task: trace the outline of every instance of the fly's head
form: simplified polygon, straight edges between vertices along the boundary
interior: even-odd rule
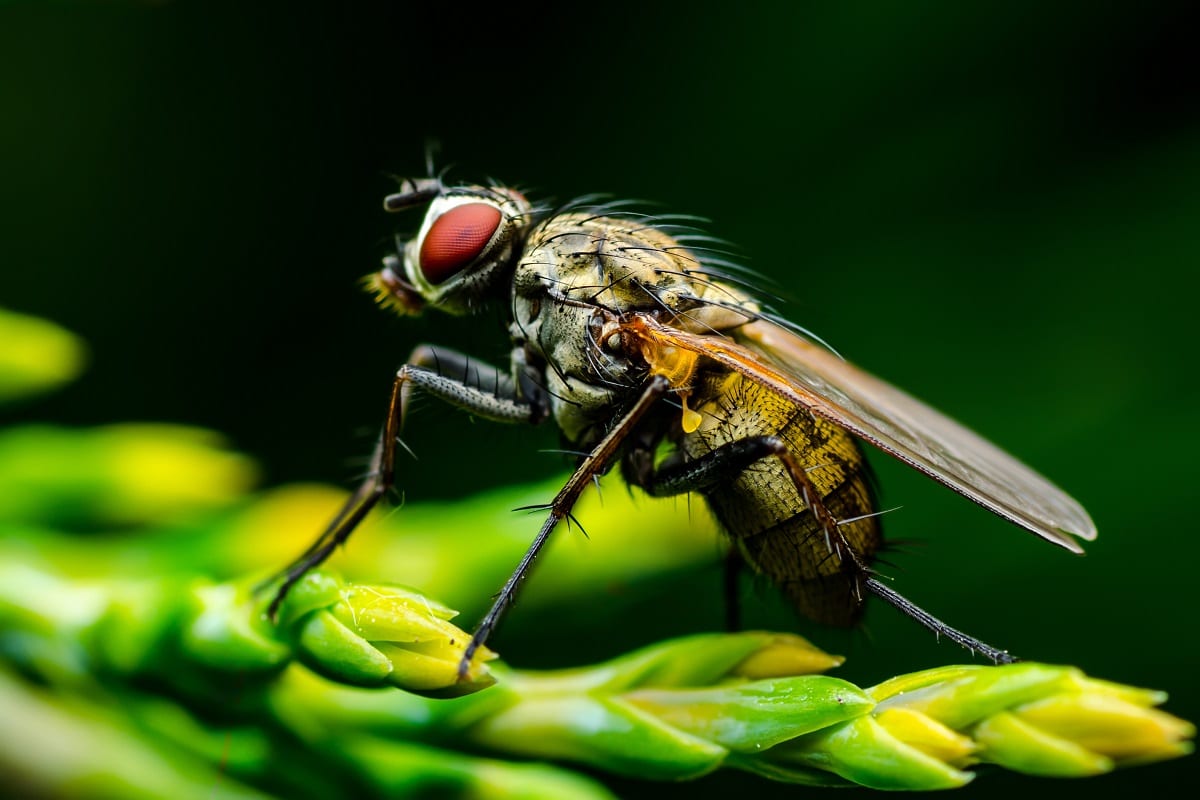
[[[369,276],[366,282],[382,304],[404,314],[420,314],[427,305],[455,314],[471,313],[489,298],[502,295],[507,288],[513,265],[532,219],[532,207],[522,194],[506,187],[463,186],[445,187],[439,179],[404,180],[400,192],[387,196],[383,207],[392,212],[427,204],[426,215],[417,235],[408,242],[398,242],[397,254],[385,257],[383,269]]]

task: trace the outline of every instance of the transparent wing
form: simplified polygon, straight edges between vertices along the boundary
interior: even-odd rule
[[[763,320],[739,327],[737,335],[747,346],[719,336],[691,333],[663,324],[648,315],[636,314],[630,326],[634,333],[662,346],[698,353],[743,374],[819,416],[824,417],[1007,520],[1073,552],[1083,552],[1075,537],[1093,541],[1097,531],[1087,512],[1069,495],[1027,466],[963,426],[911,396],[796,335]]]

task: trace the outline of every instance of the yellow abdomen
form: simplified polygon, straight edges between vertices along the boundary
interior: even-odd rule
[[[780,458],[769,457],[756,462],[731,481],[704,491],[708,502],[745,561],[781,588],[802,614],[824,624],[849,626],[860,617],[863,596],[859,583],[864,576],[860,565],[836,555],[825,526],[820,524]],[[683,436],[679,445],[689,459],[699,458],[728,442],[762,436],[780,437],[802,467],[823,504],[839,523],[835,531],[858,557],[859,564],[869,564],[882,541],[877,517],[859,518],[876,512],[863,455],[856,440],[842,429],[786,401],[738,373],[716,373],[698,378],[689,403],[701,416],[700,428]]]

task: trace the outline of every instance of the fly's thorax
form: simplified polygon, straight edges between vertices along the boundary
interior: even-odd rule
[[[550,399],[551,411],[565,439],[584,448],[600,439],[614,418],[638,391],[644,380],[645,365],[628,354],[615,336],[617,325],[611,313],[599,307],[573,302],[557,302],[551,298],[517,296],[514,301],[514,318],[511,329],[514,341],[520,348],[526,362],[540,367]]]
[[[514,342],[523,347],[530,362],[544,365],[554,415],[567,440],[583,446],[598,439],[642,386],[649,371],[639,347],[619,335],[622,320],[633,311],[668,317],[681,327],[712,332],[736,327],[758,312],[758,307],[744,294],[715,280],[705,272],[700,261],[671,236],[639,220],[570,213],[550,218],[532,229],[513,274],[513,317],[511,331]]]
[[[726,283],[705,268],[703,262],[679,241],[640,218],[635,220],[570,212],[546,220],[531,229],[514,274],[514,293],[519,297],[532,298],[547,296],[602,307],[618,317],[636,311],[655,313],[669,318],[682,329],[706,333],[732,329],[758,317],[761,308],[748,294]]]

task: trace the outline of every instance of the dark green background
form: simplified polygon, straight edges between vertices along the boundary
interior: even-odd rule
[[[1039,660],[1077,664],[1096,676],[1170,690],[1173,712],[1200,719],[1195,588],[1196,266],[1200,259],[1200,116],[1194,87],[1196,14],[1159,3],[812,3],[562,4],[549,11],[459,4],[86,2],[3,4],[0,17],[0,305],[54,318],[89,339],[94,357],[83,381],[16,416],[83,424],[132,419],[180,421],[217,428],[263,461],[269,483],[316,479],[347,484],[370,447],[393,371],[417,341],[440,341],[498,361],[507,350],[499,318],[396,320],[378,312],[355,283],[417,219],[387,217],[379,207],[394,174],[422,174],[427,141],[436,140],[453,177],[510,181],[540,200],[601,191],[712,219],[709,227],[792,298],[786,315],[822,335],[849,357],[969,423],[1050,475],[1089,507],[1102,534],[1083,559],[1049,547],[880,457],[891,535],[922,543],[897,557],[899,586],[913,599],[985,639]],[[409,441],[422,461],[402,482],[409,498],[451,497],[560,470],[553,433],[464,424],[462,416],[428,403]],[[853,658],[842,674],[857,681],[965,658],[883,607],[868,615],[869,638],[800,628]],[[1193,758],[1076,784],[989,774],[959,796],[1161,793],[1197,782]],[[748,783],[765,796],[794,793],[737,774],[652,792],[695,796]],[[706,595],[701,616],[675,615],[677,633],[713,626],[719,603]],[[751,623],[777,623],[765,592],[747,608]],[[516,663],[548,656],[504,651]]]

